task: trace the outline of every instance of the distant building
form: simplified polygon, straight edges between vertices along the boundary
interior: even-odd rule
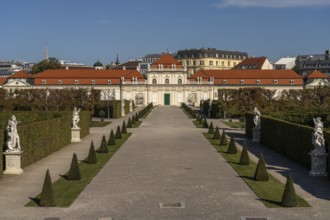
[[[248,58],[244,60],[234,67],[233,69],[237,69],[248,70],[252,69],[259,70],[272,70],[273,68],[273,66],[266,57],[257,57],[255,58]]]
[[[95,62],[93,66],[95,70],[101,70],[105,69],[102,63],[98,60],[96,63]]]
[[[274,69],[287,69],[287,70],[291,69],[295,66],[296,58],[294,57],[284,57],[286,58],[282,58],[278,60],[278,61],[274,63]]]
[[[142,61],[135,60],[133,61],[128,61],[124,63],[117,65],[111,68],[111,69],[115,69],[130,70],[138,70],[139,72],[139,68],[140,64]]]
[[[91,66],[87,66],[81,63],[74,62],[63,60],[59,60],[59,61],[61,65],[60,69],[95,69]]]
[[[296,60],[296,64],[298,71],[300,75],[304,76],[314,71],[314,70],[318,70],[330,76],[330,57],[329,50],[326,50],[324,54],[304,55],[299,55]]]
[[[319,87],[330,86],[330,77],[324,74],[317,70],[314,70],[313,72],[309,74],[304,77],[305,87],[306,88],[315,88]]]
[[[141,74],[146,75],[148,71],[149,70],[152,63],[155,62],[160,59],[160,58],[164,53],[160,54],[147,54],[144,58],[143,56],[142,61],[143,62],[139,63],[139,67],[138,67]]]
[[[199,49],[193,49],[179,50],[177,53],[177,59],[181,61],[183,65],[187,67],[188,76],[190,76],[199,70],[210,70],[214,69],[223,70],[230,69],[232,68],[248,57],[248,54],[244,52],[232,51],[218,50],[214,48],[203,48]]]
[[[22,70],[23,70],[23,66],[12,63],[6,63],[2,62],[4,63],[0,64],[0,77],[4,77],[9,76],[16,72],[18,72]]]

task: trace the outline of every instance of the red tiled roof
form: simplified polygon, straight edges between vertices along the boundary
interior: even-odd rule
[[[8,77],[0,77],[0,85],[2,85],[6,82],[7,78]]]
[[[29,74],[22,70],[23,71],[19,71],[8,77],[9,78],[11,78],[14,79],[12,78],[21,79],[34,78],[34,75]]]
[[[329,77],[321,72],[317,70],[315,70],[305,78],[312,79],[329,79],[330,77]]]
[[[171,65],[174,64],[176,65],[176,68],[182,68],[182,63],[174,58],[171,54],[165,54],[161,56],[159,60],[158,60],[153,63],[152,63],[151,67],[153,68],[157,68],[159,64],[163,64],[164,68],[171,68]]]
[[[241,84],[241,80],[244,80],[244,84],[274,84],[274,80],[276,80],[278,85],[291,84],[289,80],[294,80],[294,85],[303,85],[302,77],[292,70],[239,70],[233,69],[235,70],[199,70],[188,79],[192,80],[196,80],[198,76],[203,78],[201,79],[208,81],[212,76],[214,79],[214,84],[223,84],[224,79],[228,84]],[[256,81],[259,80],[259,83]]]
[[[261,69],[263,65],[267,58],[265,57],[259,57],[255,58],[248,58],[239,63],[238,65],[233,68],[234,69],[240,69],[244,66],[245,67],[251,66],[251,68],[256,69]]]

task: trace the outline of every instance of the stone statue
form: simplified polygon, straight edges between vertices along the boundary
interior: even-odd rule
[[[21,150],[20,143],[20,139],[17,130],[17,125],[22,122],[16,120],[16,116],[14,115],[13,114],[9,120],[8,119],[8,124],[6,129],[7,137],[7,144],[8,150],[7,148],[6,152],[20,152]]]
[[[81,109],[79,108],[78,110],[77,107],[74,107],[73,113],[72,124],[72,128],[76,129],[80,128],[78,126],[78,121],[79,123],[80,119],[79,113]]]
[[[255,115],[254,116],[253,123],[254,121],[255,127],[259,127],[260,125],[260,120],[261,114],[259,110],[258,111],[257,107],[254,107],[253,111]]]
[[[313,118],[314,124],[314,131],[312,139],[312,144],[313,142],[314,149],[311,153],[319,155],[321,154],[325,154],[326,153],[325,148],[325,140],[323,134],[323,122],[322,122],[320,117],[316,117],[318,118]]]

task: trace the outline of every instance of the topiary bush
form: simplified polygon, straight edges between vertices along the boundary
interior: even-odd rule
[[[281,205],[281,206],[286,207],[293,207],[297,206],[297,198],[294,187],[293,183],[293,179],[292,179],[291,175],[287,175],[287,179],[284,191],[282,196]]]
[[[214,132],[213,139],[220,139],[221,138],[218,126],[216,126],[216,128]]]
[[[101,144],[98,151],[100,153],[108,153],[108,149],[106,141],[105,135],[103,135],[102,138]]]
[[[115,136],[115,139],[122,139],[122,134],[120,128],[120,127],[118,124]]]
[[[132,128],[132,122],[130,116],[127,123],[127,127],[126,125],[127,128]]]
[[[208,124],[206,118],[204,116],[202,127],[204,128],[208,128]]]
[[[208,134],[214,134],[214,132],[213,123],[211,122],[209,126]]]
[[[228,143],[225,130],[224,129],[221,136],[220,145],[225,146],[228,144]]]
[[[96,164],[97,162],[97,158],[94,145],[93,142],[93,141],[92,139],[89,152],[88,157],[86,161],[88,164]]]
[[[127,134],[126,123],[125,125],[125,121],[124,119],[122,126],[122,131],[121,129],[122,134]]]
[[[254,176],[254,180],[259,181],[268,181],[269,178],[268,173],[265,162],[263,154],[261,152],[259,159],[256,170]]]
[[[231,137],[229,145],[227,150],[227,154],[235,154],[237,153],[237,149],[236,144],[234,138],[235,137]]]
[[[250,163],[250,161],[247,149],[246,143],[244,143],[240,158],[239,163],[241,165],[249,165]]]
[[[116,144],[115,137],[113,130],[111,128],[111,130],[109,138],[108,145],[115,145]]]
[[[49,169],[47,169],[44,181],[42,190],[39,204],[40,206],[51,207],[56,206],[56,201],[53,186],[50,174]]]
[[[80,180],[81,178],[81,173],[79,167],[78,160],[76,154],[74,153],[73,155],[71,164],[69,172],[67,178],[69,180]]]

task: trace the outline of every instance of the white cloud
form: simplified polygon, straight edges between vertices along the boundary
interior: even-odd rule
[[[299,7],[305,7],[330,6],[330,0],[222,0],[220,3],[216,4],[216,7],[228,7],[232,6],[237,7],[255,7],[274,8],[278,8]]]

